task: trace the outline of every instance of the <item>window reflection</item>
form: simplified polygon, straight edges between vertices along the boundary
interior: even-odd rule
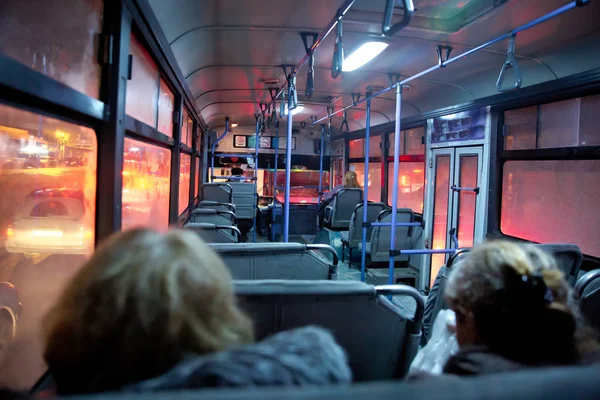
[[[597,202],[600,195],[600,160],[536,160],[534,161],[508,161],[504,164],[501,211],[501,230],[504,234],[542,243],[574,243],[581,247],[585,254],[600,256],[600,244],[597,239],[597,231],[600,224],[600,215],[597,211]]]
[[[379,202],[381,199],[381,163],[369,163],[368,168],[368,200],[370,201]],[[365,178],[364,163],[352,163],[348,166],[350,170],[356,172],[359,185],[363,188],[365,187]]]
[[[403,161],[399,163],[398,186],[398,197],[397,208],[409,208],[418,213],[422,213],[423,209],[424,189],[424,162],[407,162]],[[394,182],[393,177],[394,168],[392,163],[388,163],[388,168],[389,172],[388,179],[388,204],[392,205],[393,186]]]
[[[181,143],[185,144],[190,147],[192,147],[193,135],[192,133],[193,129],[193,120],[190,116],[186,108],[184,106],[183,110],[183,114],[181,132]]]
[[[183,213],[187,209],[189,205],[190,184],[191,162],[191,156],[187,154],[181,153],[180,158],[179,190],[179,214]]]
[[[173,122],[174,100],[174,94],[164,80],[160,78],[160,95],[158,101],[158,130],[163,133],[171,137],[173,136]]]
[[[197,199],[199,195],[199,191],[200,173],[200,160],[197,156],[195,162],[195,180],[194,185],[195,189],[194,194],[194,198]]]
[[[157,116],[159,85],[159,74],[158,69],[151,57],[132,33],[130,44],[130,53],[133,57],[131,79],[127,81],[126,100],[126,113],[150,126],[157,127]]]
[[[364,139],[355,139],[349,141],[349,158],[363,158],[364,156]]]
[[[91,97],[99,98],[100,67],[97,62],[97,49],[96,45],[97,35],[102,31],[102,20],[103,0],[28,0],[26,1],[0,1],[0,52]]]
[[[122,229],[127,229],[136,226],[146,226],[161,230],[167,230],[169,222],[169,206],[171,155],[169,150],[132,139],[126,138],[124,156],[122,201],[123,205],[122,220]]]
[[[0,105],[0,244],[0,281],[10,282],[16,288],[21,306],[20,310],[6,298],[9,286],[0,287],[0,317],[2,333],[14,323],[11,311],[18,314],[16,334],[0,335],[0,386],[16,389],[30,388],[46,369],[42,356],[41,320],[57,298],[68,279],[74,274],[94,248],[97,145],[94,130],[40,115]]]

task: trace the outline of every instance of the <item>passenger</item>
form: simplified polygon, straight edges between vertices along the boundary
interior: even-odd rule
[[[233,167],[231,170],[231,175],[235,177],[240,177],[244,176],[244,171],[242,168],[238,167]],[[241,180],[237,179],[228,179],[227,182],[241,182]]]
[[[143,390],[186,389],[207,386],[229,386],[321,384],[351,381],[351,375],[344,352],[327,331],[312,327],[281,333],[254,345],[252,321],[237,307],[230,274],[220,258],[194,233],[180,230],[161,233],[146,229],[137,229],[117,234],[100,247],[72,280],[45,320],[46,346],[44,355],[59,394],[66,395],[116,390],[138,391]]]
[[[531,245],[519,245],[511,242],[497,241],[478,246],[472,250],[450,275],[445,293],[446,300],[456,315],[456,333],[460,351],[448,360],[443,373],[459,375],[476,375],[515,370],[531,367],[570,365],[598,361],[598,345],[591,330],[582,322],[577,307],[572,304],[571,289],[552,257]]]
[[[353,171],[348,171],[345,175],[345,180],[344,184],[337,185],[330,191],[324,194],[323,200],[319,203],[318,210],[319,226],[323,225],[325,209],[332,201],[336,193],[342,189],[351,188],[361,188],[358,182],[357,178],[357,174]]]

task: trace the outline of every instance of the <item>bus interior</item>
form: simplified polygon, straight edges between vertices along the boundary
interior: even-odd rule
[[[521,374],[428,386],[401,382],[422,341],[425,306],[439,274],[463,250],[496,238],[539,244],[553,254],[580,297],[589,297],[584,313],[597,322],[600,273],[599,211],[593,207],[600,193],[600,1],[596,0],[204,0],[10,0],[0,2],[0,359],[0,386],[37,395],[44,385],[42,320],[69,280],[103,240],[115,232],[143,225],[159,231],[180,228],[196,231],[224,259],[237,285],[249,280],[275,281],[272,314],[252,316],[258,321],[284,321],[284,309],[304,324],[320,324],[333,331],[348,353],[357,384],[345,388],[202,392],[206,398],[329,398],[401,396],[412,398],[520,398],[527,395],[548,399],[565,398],[565,388],[581,383],[580,398],[592,398],[599,390],[594,368]],[[361,313],[366,302],[384,302],[394,309],[394,316]],[[284,289],[286,280],[297,280],[308,292],[295,298]],[[331,290],[343,292],[349,304],[342,310]],[[383,329],[392,321],[403,321],[399,335]],[[313,317],[302,316],[294,301],[305,302]],[[373,291],[369,299],[352,296],[360,288]],[[272,333],[294,323],[263,327]],[[346,183],[355,174],[359,189]],[[399,351],[386,349],[385,343],[396,343]]]

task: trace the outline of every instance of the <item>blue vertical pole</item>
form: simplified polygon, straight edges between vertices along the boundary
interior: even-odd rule
[[[401,112],[402,88],[400,84],[396,84],[396,102],[395,125],[394,148],[394,169],[392,195],[392,213],[390,243],[390,252],[392,253],[395,249],[397,215],[398,189],[398,182],[399,166],[400,148]],[[394,284],[394,265],[395,259],[393,255],[390,255],[388,284]]]
[[[259,134],[261,126],[261,118],[259,115],[256,119],[255,147],[254,168],[254,182],[255,192],[254,190],[255,195],[253,219],[253,242],[256,242],[257,231],[256,214],[258,210],[258,185],[257,181],[258,175],[258,162],[259,140]]]
[[[288,78],[288,85],[287,130],[286,155],[285,186],[284,211],[283,220],[283,242],[289,242],[289,223],[290,205],[291,167],[292,131],[293,117],[292,113],[293,101],[293,87],[292,80],[296,80],[294,76],[290,74]]]
[[[279,136],[279,121],[278,119],[275,123],[275,130],[276,134],[275,139],[275,152],[274,171],[273,196],[276,197],[277,191],[277,182],[278,162],[278,158]],[[275,112],[277,111],[272,111]]]
[[[365,148],[364,180],[363,207],[363,224],[367,222],[368,216],[368,171],[370,147],[370,123],[371,101],[369,97],[366,103],[366,125]],[[367,227],[363,225],[362,230],[362,240],[361,263],[361,281],[365,282],[366,257]],[[370,96],[369,92],[366,96]]]
[[[212,182],[215,180],[212,178],[214,175],[214,156],[218,143],[227,135],[229,128],[229,117],[226,117],[226,122],[224,131],[222,135],[218,137],[212,145],[211,148],[211,177],[210,181]]]

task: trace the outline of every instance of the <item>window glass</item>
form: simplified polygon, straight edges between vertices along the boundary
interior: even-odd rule
[[[183,110],[182,127],[182,132],[181,143],[185,144],[190,147],[192,147],[193,135],[193,120],[190,116],[186,108],[184,106]]]
[[[380,148],[382,136],[378,135],[379,136],[371,136],[369,142],[369,156],[372,157],[381,157],[382,155],[382,149]]]
[[[100,67],[97,62],[97,49],[96,44],[97,36],[102,29],[103,0],[28,0],[26,1],[0,1],[0,52],[91,97],[98,98],[100,83]]]
[[[189,205],[190,184],[191,162],[191,156],[187,154],[181,153],[180,156],[180,162],[179,185],[179,214],[183,213],[187,209]]]
[[[131,116],[153,127],[157,127],[157,111],[159,87],[159,73],[156,65],[148,53],[132,33],[130,43],[130,54],[133,56],[131,80],[127,80],[126,101],[126,113]]]
[[[173,122],[174,100],[174,94],[164,80],[160,78],[160,94],[158,104],[158,130],[163,133],[171,137],[173,136]]]
[[[123,204],[122,225],[123,230],[137,226],[145,226],[160,230],[167,230],[169,223],[169,202],[170,184],[171,152],[166,149],[128,138],[125,141],[123,176],[123,185],[122,200]]]
[[[364,139],[355,139],[349,141],[349,158],[363,158],[364,156]]]
[[[579,143],[582,146],[595,146],[600,145],[600,95],[593,96],[589,96],[581,99]]]
[[[441,155],[436,157],[436,161],[434,203],[434,218],[433,222],[432,249],[445,249],[447,244],[448,226],[448,214],[450,181],[450,156],[446,155]],[[435,254],[431,256],[430,287],[432,287],[440,269],[445,264],[445,254]]]
[[[579,131],[580,99],[573,99],[564,101],[541,105],[539,109],[539,129],[538,148],[551,148],[577,146],[578,144]]]
[[[395,138],[395,132],[393,132],[389,134],[389,143],[388,156],[394,156],[395,154],[394,144]],[[405,131],[401,131],[400,134],[400,154],[404,154],[404,148],[405,146],[404,141],[405,135]]]
[[[600,243],[597,239],[597,232],[600,225],[600,215],[597,211],[597,203],[600,196],[600,160],[556,160],[538,161],[507,161],[504,165],[501,210],[501,229],[504,234],[542,243],[574,243],[581,247],[584,253],[598,257],[600,256]]]
[[[425,154],[425,146],[423,143],[423,139],[425,132],[424,127],[420,127],[404,131],[404,135],[405,149],[404,154],[411,155],[416,155]]]
[[[504,113],[504,123],[506,126],[506,134],[504,140],[504,146],[506,150],[535,149],[536,145],[537,117],[538,119],[537,105],[516,110],[511,110]]]
[[[30,388],[45,371],[46,367],[42,357],[43,349],[41,319],[57,299],[67,281],[79,268],[94,248],[97,143],[94,130],[40,115],[0,105],[0,215],[0,281],[10,282],[16,289],[21,308],[12,302],[1,303],[8,308],[0,309],[0,386],[15,389]],[[15,325],[11,312],[18,312],[18,319]],[[16,337],[12,335],[12,326],[16,326]]]
[[[462,190],[458,192],[458,223],[457,236],[460,247],[472,247],[474,241],[476,210],[477,193],[470,191]],[[474,188],[478,187],[478,155],[461,155],[459,163],[460,173],[459,182],[459,186],[465,188]]]
[[[381,201],[381,165],[378,161],[378,163],[369,163],[368,168],[368,200],[372,201],[377,202]],[[364,163],[353,163],[349,164],[349,170],[356,172],[359,185],[364,188],[365,184],[365,178]]]
[[[196,157],[195,168],[195,178],[194,187],[195,187],[194,194],[194,198],[198,198],[199,194],[199,182],[201,181],[200,176],[200,161],[201,161],[199,157]]]
[[[424,187],[424,166],[423,162],[403,162],[399,162],[398,189],[398,199],[397,208],[409,208],[418,213],[422,213],[423,209]],[[393,185],[393,163],[388,163],[388,168],[389,172],[388,179],[388,197],[387,204],[392,205]]]

